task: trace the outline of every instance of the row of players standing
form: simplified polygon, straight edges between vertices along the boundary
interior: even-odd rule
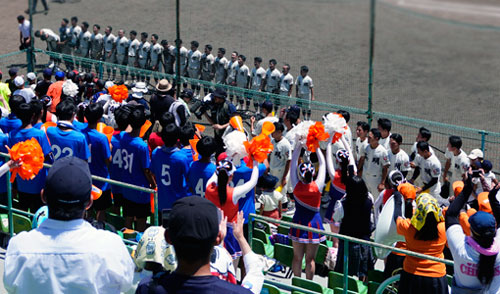
[[[94,24],[90,33],[88,23],[84,22],[79,26],[77,17],[71,17],[71,26],[66,18],[62,20],[59,35],[46,28],[36,31],[34,35],[46,41],[48,50],[123,65],[130,67],[174,74],[176,67],[177,54],[180,58],[180,69],[181,75],[189,78],[234,86],[241,88],[283,95],[291,97],[295,85],[295,97],[307,100],[315,100],[313,79],[308,75],[309,70],[308,66],[301,66],[299,75],[295,80],[290,71],[290,64],[284,63],[281,73],[277,68],[277,62],[274,58],[269,60],[269,67],[266,71],[262,66],[263,59],[259,57],[254,58],[254,68],[250,69],[245,63],[247,58],[243,54],[233,51],[229,60],[225,57],[226,48],[218,48],[216,56],[211,53],[214,49],[212,45],[206,43],[203,54],[199,49],[200,45],[198,41],[191,41],[189,50],[183,46],[183,42],[179,39],[180,47],[179,53],[174,43],[170,43],[166,40],[159,40],[158,34],[151,34],[150,39],[148,33],[142,32],[138,38],[138,32],[131,30],[127,39],[124,30],[119,30],[117,37],[112,33],[113,27],[107,26],[102,35],[100,25]],[[109,76],[116,80],[116,68],[110,67],[106,69]],[[201,87],[198,83],[191,84],[196,96],[200,94]],[[67,61],[66,66],[70,68],[79,66],[78,62]],[[144,77],[131,71],[131,79],[144,79]],[[128,71],[121,70],[122,79],[128,80]],[[91,69],[90,66],[81,65],[83,69]],[[243,106],[243,98],[237,102]],[[205,96],[209,89],[205,87]]]

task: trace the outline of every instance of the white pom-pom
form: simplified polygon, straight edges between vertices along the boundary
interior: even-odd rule
[[[325,131],[330,134],[341,133],[343,136],[345,132],[347,127],[347,125],[346,120],[340,115],[336,113],[329,113],[324,119],[324,121]]]
[[[312,121],[308,120],[309,121],[303,121],[289,131],[290,136],[295,139],[294,140],[295,144],[305,145],[307,140],[308,132],[309,134],[309,128],[316,122]]]
[[[233,131],[226,135],[224,139],[224,143],[226,147],[226,152],[228,157],[232,159],[235,164],[239,164],[241,160],[248,155],[248,154],[244,145],[243,142],[247,141],[245,133],[238,131]]]
[[[66,80],[68,81],[65,81],[62,88],[62,92],[66,95],[70,97],[76,97],[78,93],[78,86],[70,80]]]

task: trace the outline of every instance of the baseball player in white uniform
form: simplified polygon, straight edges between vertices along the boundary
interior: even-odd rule
[[[385,180],[387,176],[390,163],[387,150],[383,146],[379,144],[380,134],[379,129],[371,129],[368,135],[368,142],[369,144],[364,151],[358,163],[358,175],[362,176],[370,193],[376,197],[377,197],[384,188]]]
[[[233,86],[236,86],[236,76],[239,68],[238,61],[238,56],[239,56],[238,52],[234,51],[231,54],[231,58],[228,63],[227,66],[226,84]],[[233,90],[229,90],[228,93],[229,98],[231,102],[233,102],[234,96]]]
[[[136,39],[137,35],[137,31],[133,30],[129,33],[130,38],[128,46],[127,64],[128,64],[125,80],[127,80],[129,71],[133,81],[135,82],[137,72],[135,68],[138,67],[138,52],[140,45],[140,41]]]
[[[238,56],[238,69],[236,77],[236,86],[240,88],[248,89],[251,74],[250,70],[246,64],[245,65],[246,57],[242,54]],[[247,96],[246,98],[246,106],[243,104],[245,103],[244,98],[245,98],[242,91],[237,97],[238,102],[240,105],[240,109],[241,109],[249,110],[250,100]]]
[[[302,108],[303,115],[307,121],[308,119],[309,121],[311,114],[310,102],[315,100],[313,87],[314,88],[313,80],[311,78],[308,74],[309,70],[307,66],[302,66],[300,70],[300,74],[296,80],[296,94],[297,98],[306,100],[304,101],[297,100],[297,105]]]
[[[363,152],[368,144],[368,140],[369,124],[366,122],[362,121],[358,121],[357,123],[356,134],[357,136],[355,144],[355,151],[356,155],[355,160],[356,158],[356,164],[358,163],[360,158],[361,158]]]
[[[390,136],[390,149],[388,152],[390,164],[389,171],[397,170],[401,172],[406,179],[408,173],[411,169],[409,157],[407,153],[399,147],[402,143],[402,135],[395,133]]]
[[[215,78],[215,82],[219,84],[225,84],[226,82],[226,77],[228,64],[228,60],[224,56],[226,52],[225,48],[218,48],[217,56],[215,59],[214,64]]]
[[[82,30],[80,26],[77,25],[78,21],[78,17],[72,17],[71,20],[71,26],[69,29],[69,34],[70,38],[69,43],[71,50],[71,54],[75,56],[78,49],[78,43],[80,34]],[[75,60],[72,61],[74,68],[75,62]]]
[[[56,52],[58,52],[58,42],[60,42],[60,37],[51,30],[49,29],[44,28],[44,29],[39,30],[34,33],[35,37],[39,37],[42,41],[46,41],[47,47],[47,51]],[[54,57],[50,56],[50,63],[53,64],[57,62],[58,64],[59,59]]]
[[[392,124],[390,120],[386,118],[381,118],[377,120],[378,128],[381,134],[381,138],[379,142],[382,145],[388,150],[390,149],[389,143],[391,134],[390,132],[392,127]]]
[[[161,72],[162,62],[162,57],[164,48],[159,42],[158,44],[159,36],[156,34],[152,34],[151,37],[151,42],[150,63],[150,67],[152,71],[157,72]],[[158,81],[158,75],[154,73],[154,78],[157,83]]]
[[[88,58],[89,56],[90,51],[92,34],[88,31],[89,25],[85,20],[82,24],[81,28],[81,32],[79,36],[79,46],[75,52],[76,56],[84,58]],[[86,63],[88,62],[82,61],[78,61],[77,64],[83,69],[81,70],[90,71],[91,64]]]
[[[60,40],[57,44],[58,46],[58,50],[60,50],[60,52],[64,54],[71,55],[71,48],[70,44],[71,40],[70,30],[68,26],[69,22],[69,20],[65,18],[63,18],[61,22],[61,25],[59,29],[59,36]],[[66,67],[66,69],[69,70],[73,69],[72,64],[72,62],[67,59],[64,60]]]
[[[198,50],[199,46],[199,42],[197,41],[192,41],[191,44],[191,48],[188,53],[188,74],[189,78],[198,80],[200,79],[201,71],[201,61],[202,53]],[[194,91],[196,96],[199,96],[200,90],[200,85],[196,82],[192,82],[191,87]]]
[[[108,63],[116,63],[116,49],[117,37],[113,34],[112,33],[112,28],[111,26],[107,26],[103,38],[104,49],[103,60]],[[116,73],[116,68],[112,66],[107,65],[106,68],[107,74],[109,79],[111,72],[111,68],[113,71],[113,76],[112,78],[114,81]]]
[[[289,96],[290,98],[292,91],[292,87],[294,83],[293,78],[289,71],[290,71],[290,65],[288,64],[284,64],[281,75],[280,76],[280,95]]]
[[[277,186],[285,187],[287,175],[289,171],[290,163],[292,155],[292,147],[289,141],[283,136],[284,128],[283,123],[279,122],[275,122],[275,131],[271,134],[272,138],[271,141],[274,147],[270,155],[270,161],[269,165],[271,174],[279,179]],[[282,194],[286,195],[286,189],[282,189]]]
[[[281,74],[279,70],[276,68],[277,62],[275,59],[271,59],[270,61],[269,59],[269,67],[266,72],[266,77],[262,85],[262,91],[275,94],[279,93],[279,86],[280,78]]]
[[[164,72],[168,74],[174,74],[174,70],[175,56],[174,51],[175,53],[175,46],[169,44],[167,40],[162,40],[161,43],[163,50],[162,63],[164,68]]]
[[[103,60],[103,53],[104,43],[103,36],[100,32],[100,25],[96,24],[94,24],[93,28],[93,32],[91,38],[91,48],[90,57],[94,60],[100,61]],[[95,68],[96,66],[96,71],[100,70],[98,68],[99,66],[96,62]]]
[[[441,199],[440,194],[441,189],[441,185],[439,181],[439,177],[441,176],[441,164],[438,158],[430,152],[428,143],[423,141],[417,143],[417,151],[420,156],[415,163],[416,169],[412,177],[411,182],[415,182],[416,179],[420,176],[423,183],[423,187],[416,187],[416,193],[427,192],[439,200]]]
[[[121,66],[120,67],[121,78],[123,79],[125,75],[126,71],[125,68],[126,56],[129,45],[129,39],[125,37],[125,33],[124,30],[119,30],[118,35],[116,39],[116,46],[115,44],[116,52],[116,63]]]
[[[188,60],[188,49],[181,45],[183,44],[182,40],[177,40],[180,44],[180,70],[180,76],[186,76],[186,72]],[[172,51],[175,58],[175,62],[177,62],[177,56],[178,54],[176,45],[175,44],[173,51]],[[177,65],[175,65],[175,70],[173,71],[177,72]],[[176,43],[177,45],[177,41],[176,39]]]
[[[205,81],[211,82],[213,80],[214,76],[214,68],[215,58],[211,53],[213,49],[212,45],[208,44],[206,44],[204,49],[204,53],[201,58],[201,79]],[[204,96],[208,95],[209,93],[209,86],[205,85],[204,86]]]
[[[470,164],[469,158],[465,152],[461,149],[462,145],[462,141],[460,137],[456,136],[450,136],[447,146],[447,149],[445,153],[446,160],[444,171],[442,176],[443,182],[448,182],[452,184],[456,181],[462,181],[464,178],[464,174],[468,171]],[[454,192],[453,189],[449,189],[449,196],[454,196]],[[451,176],[447,177],[449,172],[451,172]]]
[[[251,89],[256,91],[260,91],[262,88],[262,84],[266,77],[266,71],[261,65],[262,61],[262,57],[255,57],[254,60],[254,66],[256,66],[252,69],[251,76]]]
[[[141,41],[139,47],[137,51],[138,67],[145,70],[149,68],[151,45],[148,41],[148,33],[142,31],[141,36]],[[146,79],[146,75],[144,71],[141,71],[139,75],[141,81],[145,81],[147,79],[148,84],[150,79],[149,74]]]

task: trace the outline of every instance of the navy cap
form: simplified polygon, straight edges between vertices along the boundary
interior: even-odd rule
[[[270,101],[264,101],[261,105],[262,110],[263,109],[266,109],[268,112],[272,112],[273,107],[273,103]]]
[[[481,168],[482,166],[483,170],[487,171],[491,171],[493,167],[491,162],[488,160],[483,160],[482,164],[481,162]]]
[[[469,218],[469,221],[472,231],[480,236],[495,236],[496,232],[496,222],[494,217],[492,214],[482,211],[478,211]]]
[[[173,204],[168,225],[169,235],[173,243],[178,243],[178,244],[204,241],[214,243],[219,231],[219,224],[217,208],[213,203],[206,199],[201,197],[191,196],[193,197],[185,197],[178,200]]]
[[[65,77],[65,73],[61,71],[57,71],[55,74],[55,77],[58,78],[63,78]]]
[[[88,163],[76,157],[65,157],[56,161],[49,170],[45,183],[44,194],[48,203],[55,202],[62,204],[78,204],[90,200],[92,187],[92,181]]]
[[[226,91],[222,88],[221,87],[217,87],[212,95],[215,97],[226,99],[227,95]]]
[[[181,93],[181,98],[193,98],[194,96],[194,94],[192,90],[188,88],[189,89],[184,89]]]
[[[9,69],[9,75],[16,75],[18,73],[19,69],[17,67],[13,67]]]
[[[52,69],[48,68],[45,68],[43,71],[43,75],[46,76],[51,76],[52,74]]]
[[[266,175],[261,176],[258,180],[257,186],[262,188],[265,189],[272,189],[275,187],[279,180],[277,177],[270,174],[264,174]]]

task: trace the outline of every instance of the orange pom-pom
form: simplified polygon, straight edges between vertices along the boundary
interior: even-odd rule
[[[262,163],[267,157],[269,153],[271,153],[274,147],[271,142],[269,136],[263,134],[263,133],[253,138],[250,142],[246,141],[244,143],[246,149],[249,156],[253,157],[257,162]],[[254,166],[251,160],[247,164],[248,167],[251,168]]]
[[[108,91],[111,96],[116,102],[120,103],[127,99],[129,94],[128,92],[128,88],[124,85],[114,85],[108,89]]]
[[[309,128],[309,130],[306,143],[308,150],[312,152],[316,152],[316,149],[319,148],[319,142],[327,140],[329,138],[329,134],[325,132],[325,130],[324,126],[321,122],[317,122]]]
[[[10,180],[13,182],[17,174],[24,180],[30,180],[34,178],[43,167],[44,155],[41,147],[37,140],[33,138],[16,144],[8,151],[13,161],[20,161],[22,162],[21,166],[11,169],[12,175]]]

